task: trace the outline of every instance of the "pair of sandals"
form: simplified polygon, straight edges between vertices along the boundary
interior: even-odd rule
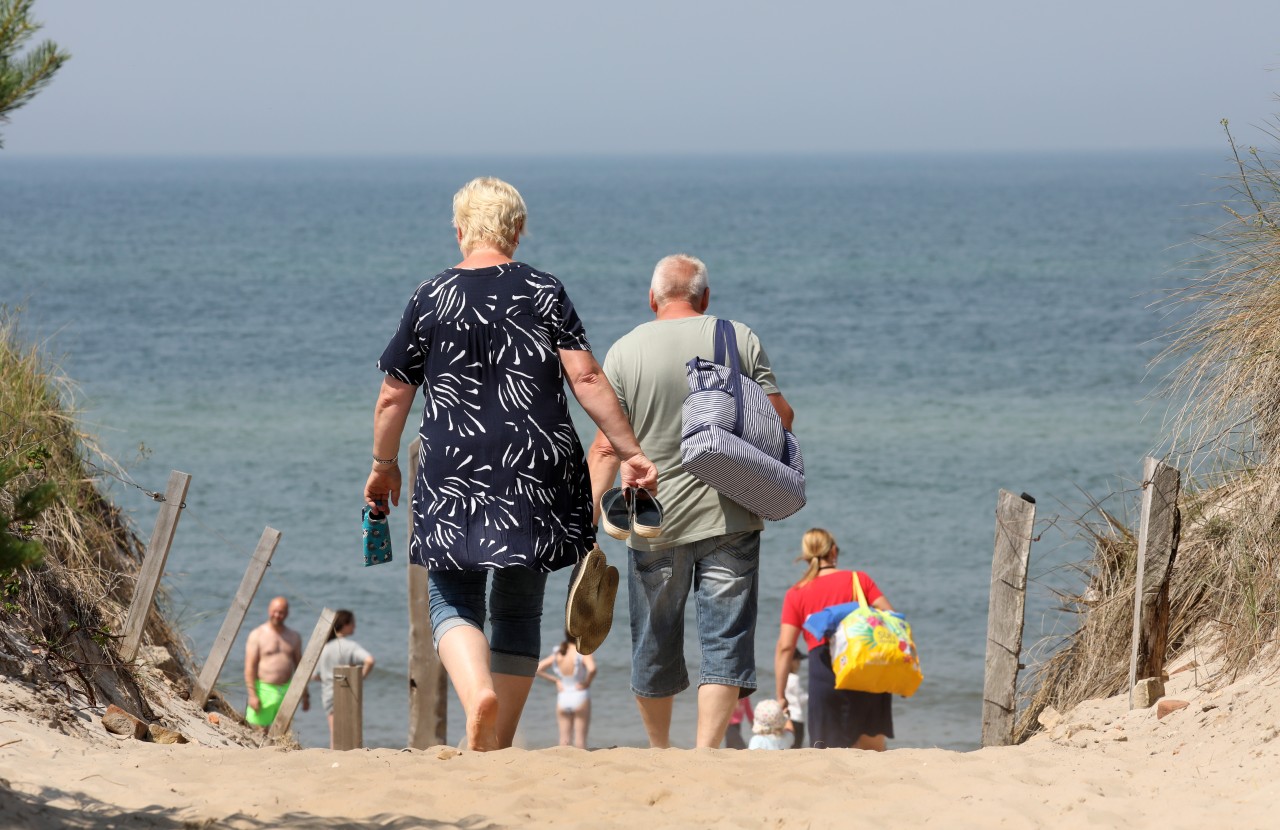
[[[628,539],[632,533],[645,538],[660,537],[663,520],[663,511],[661,505],[653,494],[642,488],[623,487],[610,489],[603,494],[600,502],[602,523],[609,536],[622,540]]]
[[[591,654],[604,642],[612,626],[614,605],[620,578],[618,568],[608,565],[604,552],[597,545],[578,561],[571,576],[565,611],[565,628],[581,654]],[[646,490],[638,488],[612,488],[601,497],[601,517],[607,533],[615,538],[626,539],[633,532],[648,539],[661,535],[662,509],[656,498]]]

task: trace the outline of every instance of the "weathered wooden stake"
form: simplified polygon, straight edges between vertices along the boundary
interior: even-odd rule
[[[269,729],[269,737],[278,738],[288,731],[293,717],[307,687],[307,682],[313,675],[322,650],[332,628],[335,612],[326,607],[322,611],[293,676],[280,707]]]
[[[434,647],[428,606],[427,569],[421,566],[408,564],[409,610],[409,748],[422,749],[437,745],[447,745],[447,721],[448,679]],[[412,484],[416,479],[420,441],[416,438],[409,447],[409,474],[406,485],[412,494]],[[412,517],[413,502],[411,494],[407,500],[409,507],[409,540],[413,539]],[[408,546],[404,557],[408,561]]]
[[[1002,489],[999,493],[996,517],[995,546],[991,575],[982,719],[982,746],[1000,746],[1013,744],[1016,709],[1016,687],[1024,624],[1026,579],[1035,518],[1035,500],[1024,492],[1020,497]]]
[[[1139,531],[1135,586],[1133,637],[1129,677],[1130,709],[1134,707],[1133,690],[1139,679],[1161,678],[1167,645],[1169,614],[1169,584],[1180,535],[1180,513],[1177,506],[1180,489],[1180,471],[1150,456],[1144,460],[1142,508]]]
[[[233,645],[249,608],[281,537],[281,532],[267,526],[262,535],[231,606],[226,616],[192,694],[192,702],[202,709],[207,702]]]
[[[192,477],[184,472],[173,470],[170,475],[165,493],[142,566],[139,572],[132,601],[126,619],[120,657],[125,663],[135,660],[142,641],[148,615],[153,605]]]
[[[363,747],[362,728],[363,666],[340,666],[334,668],[333,687],[333,750],[351,750]]]

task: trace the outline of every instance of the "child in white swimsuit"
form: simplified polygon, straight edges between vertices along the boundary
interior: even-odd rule
[[[589,692],[587,687],[582,685],[586,681],[587,671],[583,657],[575,651],[572,674],[567,676],[561,673],[560,661],[553,660],[551,666],[552,673],[560,680],[561,684],[557,697],[557,709],[561,712],[574,712],[581,708],[582,704],[589,701]]]
[[[537,667],[537,675],[556,684],[558,691],[556,703],[556,712],[560,730],[560,746],[575,746],[585,749],[590,716],[590,702],[589,687],[596,673],[594,658],[590,655],[583,655],[578,652],[572,640],[567,637],[553,653],[542,660]]]

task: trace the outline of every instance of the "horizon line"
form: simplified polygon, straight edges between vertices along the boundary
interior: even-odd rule
[[[1216,152],[1229,153],[1230,147],[1189,146],[1142,148],[1130,147],[1100,148],[990,149],[831,150],[815,151],[791,150],[718,151],[556,152],[446,152],[436,153],[414,152],[302,152],[298,153],[258,152],[213,153],[199,152],[44,152],[0,150],[0,163],[7,157],[15,159],[74,160],[398,160],[458,160],[481,159],[558,160],[663,159],[770,159],[884,157],[942,157],[1119,156],[1192,154]]]

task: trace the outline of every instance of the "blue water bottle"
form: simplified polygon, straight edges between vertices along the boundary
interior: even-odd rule
[[[364,563],[366,567],[392,561],[392,551],[386,512],[377,511],[365,505],[362,512],[362,518],[364,542]]]

